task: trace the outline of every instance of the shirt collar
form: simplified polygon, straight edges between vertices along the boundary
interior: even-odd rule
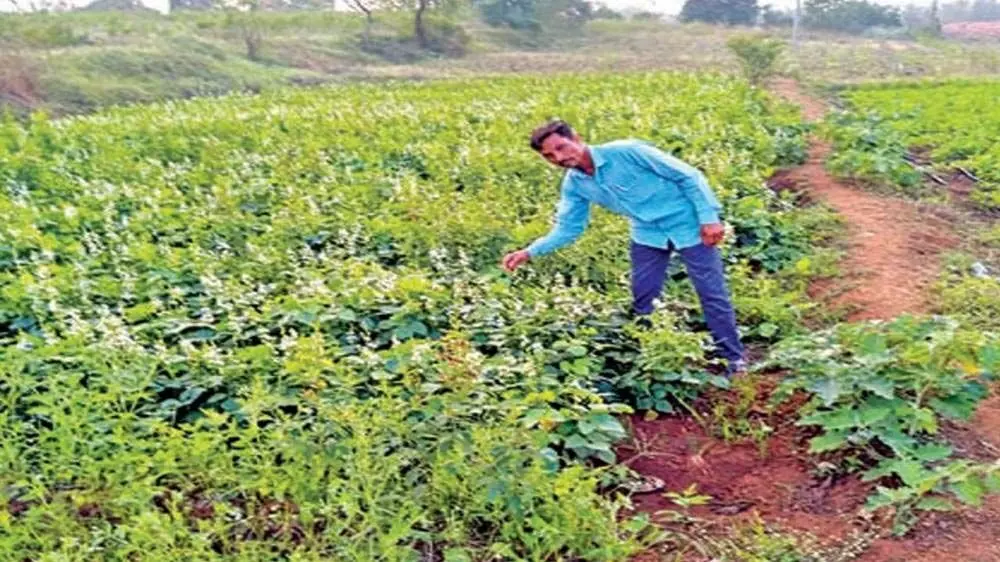
[[[595,172],[606,164],[607,162],[606,158],[599,147],[588,145],[586,147],[589,151],[594,164]],[[575,175],[590,177],[581,170],[574,168],[570,172]]]
[[[606,163],[606,159],[599,147],[587,145],[588,150],[589,149],[594,165],[595,169],[600,168]]]

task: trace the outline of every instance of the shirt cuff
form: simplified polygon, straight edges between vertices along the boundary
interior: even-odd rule
[[[702,225],[712,224],[716,224],[721,222],[719,217],[718,212],[713,209],[709,208],[710,209],[699,210],[698,215],[699,223]]]
[[[525,249],[531,258],[539,257],[546,253],[542,245],[537,241],[529,245],[526,249]]]

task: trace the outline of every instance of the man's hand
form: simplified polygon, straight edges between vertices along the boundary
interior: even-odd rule
[[[721,223],[715,223],[711,224],[706,224],[701,226],[701,231],[700,231],[702,242],[708,246],[716,246],[723,241],[725,234],[725,229]]]
[[[503,267],[509,272],[511,272],[530,260],[530,253],[526,250],[519,250],[508,254],[503,258],[502,263]]]

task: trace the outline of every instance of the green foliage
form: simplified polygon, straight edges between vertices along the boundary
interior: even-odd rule
[[[759,86],[776,72],[775,64],[786,46],[782,40],[766,36],[748,35],[732,37],[727,43],[730,50],[736,55],[740,62],[745,76],[750,83]]]
[[[883,482],[867,505],[872,509],[895,504],[920,510],[945,508],[951,496],[965,503],[978,504],[984,491],[1000,491],[1000,475],[994,467],[951,459],[953,450],[939,435],[944,419],[968,420],[987,391],[1000,366],[1000,344],[979,330],[961,329],[956,321],[945,318],[917,318],[905,316],[888,323],[847,324],[812,335],[782,341],[773,351],[767,363],[792,369],[794,374],[784,379],[775,396],[780,400],[802,390],[812,395],[797,424],[820,430],[810,441],[811,453],[831,455],[847,470],[865,469],[863,479]]]
[[[939,83],[919,82],[857,87],[847,91],[845,96],[850,104],[849,111],[837,117],[832,125],[837,154],[830,163],[842,172],[888,180],[909,190],[919,183],[920,175],[912,169],[908,171],[901,157],[912,147],[927,149],[927,154],[943,174],[953,167],[964,167],[980,179],[970,197],[978,205],[987,209],[1000,208],[1000,144],[995,133],[1000,124],[1000,105],[991,101],[1000,100],[1000,83],[993,81],[956,81]]]
[[[541,26],[537,13],[537,0],[489,0],[477,3],[483,15],[484,21],[490,25],[500,27],[506,26],[513,29],[540,30]]]
[[[8,509],[0,511],[0,551],[31,557],[89,549],[87,559],[240,560],[418,560],[429,548],[451,559],[624,560],[651,542],[649,522],[623,516],[623,502],[597,494],[598,483],[625,432],[615,415],[638,407],[673,408],[720,380],[703,373],[705,333],[692,289],[677,272],[651,329],[642,330],[627,319],[627,223],[597,211],[590,230],[575,246],[510,276],[497,270],[498,257],[547,230],[560,174],[526,147],[525,134],[556,112],[594,141],[632,136],[645,137],[707,170],[736,234],[723,250],[746,293],[757,299],[783,293],[782,313],[759,306],[741,321],[770,318],[769,337],[800,331],[795,319],[809,308],[797,267],[811,251],[817,216],[773,195],[764,184],[781,151],[799,130],[795,114],[746,84],[723,76],[669,73],[476,80],[295,90],[116,109],[85,118],[0,123],[0,341],[5,359],[0,364],[0,486]]]
[[[826,164],[830,171],[839,176],[870,181],[880,186],[885,185],[909,195],[923,194],[923,175],[905,161],[909,151],[906,138],[902,133],[885,126],[885,119],[875,111],[862,114],[847,112],[829,116],[824,131],[834,144],[834,155],[828,159]]]
[[[721,23],[729,25],[749,25],[754,23],[760,9],[757,0],[686,0],[679,16],[680,20],[686,22],[693,22],[697,21],[709,23]]]
[[[31,48],[50,49],[60,48],[86,44],[88,40],[88,35],[75,28],[71,23],[64,18],[46,14],[36,14],[20,15],[2,14],[0,18],[0,44],[9,43]]]
[[[983,271],[975,271],[977,262],[969,256],[959,256],[950,260],[935,288],[938,297],[935,301],[937,311],[961,319],[962,323],[993,331],[1000,330],[1000,280],[997,276],[997,272],[982,264],[977,264]]]
[[[890,6],[886,6],[865,0],[806,0],[804,4],[804,21],[807,26],[818,29],[823,29],[856,33],[860,33],[870,28],[897,28],[902,26],[901,15],[898,8]]]

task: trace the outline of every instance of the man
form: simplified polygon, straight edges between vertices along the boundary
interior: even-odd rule
[[[551,163],[569,170],[563,177],[556,225],[547,235],[535,241],[526,248],[506,255],[503,259],[505,269],[512,271],[534,258],[548,254],[576,240],[584,231],[589,221],[590,203],[596,203],[631,220],[631,284],[634,313],[648,316],[653,310],[654,299],[660,298],[672,252],[679,254],[697,293],[705,319],[720,355],[727,361],[726,376],[742,374],[746,369],[734,314],[727,289],[721,257],[717,246],[724,239],[724,228],[719,219],[720,206],[701,171],[646,143],[636,140],[621,140],[595,146],[588,146],[566,122],[558,120],[541,126],[531,134],[531,147]]]

